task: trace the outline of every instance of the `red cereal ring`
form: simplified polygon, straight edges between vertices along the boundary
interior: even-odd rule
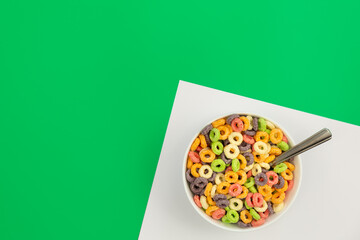
[[[253,193],[252,200],[254,207],[262,207],[263,203],[264,199],[263,201],[263,196],[259,193]]]
[[[289,180],[288,183],[288,187],[286,191],[286,192],[291,190],[292,189],[294,184],[294,180]]]
[[[248,135],[244,134],[243,137],[243,141],[249,144],[254,144],[255,142],[254,138]]]
[[[261,218],[258,220],[253,220],[251,223],[251,224],[253,227],[257,227],[263,225],[265,222],[265,218]]]
[[[246,197],[246,201],[247,205],[251,208],[255,206],[253,205],[252,201],[252,197],[253,193],[248,193],[248,195]]]
[[[286,136],[284,134],[282,140],[283,141],[287,143],[288,143],[288,140]]]
[[[234,197],[235,197],[241,194],[242,190],[242,186],[240,184],[236,183],[232,184],[229,188],[229,194]]]
[[[193,199],[194,199],[195,204],[200,208],[202,207],[200,200],[200,199],[199,195],[195,195]]]
[[[266,175],[268,179],[268,180],[267,184],[271,187],[273,185],[277,184],[278,182],[278,175],[273,171],[269,171],[265,173],[267,174]]]
[[[211,214],[213,215],[211,215],[213,219],[219,220],[220,219],[225,215],[226,211],[224,209],[220,208],[216,210]]]
[[[257,213],[261,216],[259,217],[266,219],[269,215],[269,208],[268,210],[267,208],[265,212],[259,212]]]
[[[200,157],[198,153],[191,151],[190,151],[188,155],[190,158],[192,162],[196,163],[200,163]]]
[[[202,149],[202,147],[198,146],[196,150],[196,151],[200,152]]]
[[[247,178],[250,178],[252,175],[252,170],[249,170],[247,173]]]
[[[243,130],[244,126],[244,125],[240,118],[236,118],[231,122],[231,126],[234,132],[241,132]]]
[[[225,171],[225,173],[229,171],[232,171],[232,166],[228,166]]]

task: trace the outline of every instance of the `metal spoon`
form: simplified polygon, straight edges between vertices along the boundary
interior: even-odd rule
[[[325,128],[323,128],[323,129],[298,144],[294,146],[289,150],[285,152],[278,157],[272,162],[271,161],[270,166],[274,166],[285,161],[290,158],[294,157],[302,153],[319,145],[331,139],[332,138],[332,134],[329,129]]]

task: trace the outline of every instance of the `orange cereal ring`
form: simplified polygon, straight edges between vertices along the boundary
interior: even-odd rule
[[[209,182],[206,187],[204,193],[205,196],[209,196],[211,192],[211,190],[213,186],[214,185],[210,182]]]
[[[225,124],[226,122],[227,121],[223,118],[221,119],[219,119],[213,122],[212,121],[212,125],[215,129],[216,128]]]
[[[209,148],[208,148],[201,150],[199,155],[202,162],[209,163],[210,163],[214,160],[216,156],[214,152]]]
[[[262,186],[258,186],[258,192],[265,197],[272,194],[271,188],[270,186],[266,184],[267,185]]]
[[[275,190],[278,192],[283,192],[287,191],[288,187],[288,181],[284,181],[284,186],[282,188],[278,189]]]
[[[213,200],[211,196],[212,195],[208,195],[207,197],[207,201],[210,206],[216,206],[216,202],[214,201]]]
[[[272,197],[272,194],[270,194],[266,196],[265,195],[264,199],[267,203],[268,200],[269,202]]]
[[[293,173],[288,169],[284,170],[286,171],[281,172],[281,176],[286,180],[292,180],[293,178]]]
[[[275,144],[277,144],[281,142],[283,138],[283,134],[281,130],[277,128],[275,128],[271,130],[270,135],[270,141]]]
[[[229,171],[225,173],[225,180],[230,183],[234,183],[238,181],[238,177],[237,173],[236,173],[232,171]]]
[[[247,178],[247,175],[245,171],[243,170],[239,170],[239,171],[235,173],[238,175],[238,179],[237,184],[238,182],[241,186],[242,185],[246,182]]]
[[[218,193],[226,195],[227,194],[229,190],[230,184],[229,182],[221,182],[217,187],[217,191]]]
[[[250,223],[252,220],[252,216],[248,210],[244,210],[240,212],[240,217],[242,221],[246,224]]]
[[[231,135],[232,131],[233,133],[232,127],[228,124],[224,125],[229,129]]]
[[[206,148],[207,146],[206,140],[204,135],[202,134],[200,134],[199,137],[200,141],[200,145],[202,148]]]
[[[187,168],[190,169],[192,167],[193,163],[190,158],[188,158],[187,163]]]
[[[254,161],[258,163],[264,162],[265,160],[265,156],[267,155],[263,154],[259,154],[256,152],[252,152],[252,153],[254,157]]]
[[[249,130],[248,129],[250,125],[250,122],[248,118],[243,116],[239,118],[241,119],[240,120],[244,123],[243,131]]]
[[[276,193],[272,195],[271,202],[275,204],[279,204],[279,203],[283,202],[283,201],[285,198],[285,193],[283,192],[276,192]]]
[[[198,163],[194,164],[193,164],[191,168],[191,173],[193,177],[198,177],[200,176],[198,172],[198,171],[202,166],[202,164]]]
[[[220,208],[216,206],[209,206],[206,210],[206,214],[210,216],[212,215],[212,213],[218,209]]]
[[[269,134],[265,132],[261,131],[258,131],[254,137],[255,141],[261,141],[267,143],[269,140]]]
[[[230,134],[230,133],[229,129],[225,126],[223,125],[224,126],[220,126],[216,128],[220,131],[220,138],[218,139],[223,140],[224,140],[228,138]]]
[[[249,191],[248,188],[247,188],[244,186],[242,186],[242,193],[239,195],[235,197],[238,198],[242,199],[246,198],[247,195]]]
[[[295,170],[295,166],[292,164],[288,162],[284,162],[287,166],[290,171],[294,171]]]
[[[191,151],[195,151],[200,144],[200,139],[198,138],[196,138],[192,144],[190,150]]]
[[[283,151],[279,148],[274,146],[272,146],[269,152],[270,156],[272,154],[276,156],[280,155],[282,152]]]
[[[264,162],[266,163],[270,163],[271,162],[275,159],[275,155],[274,154],[270,154],[272,155],[268,155],[270,156],[266,158]]]
[[[241,154],[239,154],[237,158],[240,160],[240,169],[244,169],[247,165],[247,161],[245,157]]]

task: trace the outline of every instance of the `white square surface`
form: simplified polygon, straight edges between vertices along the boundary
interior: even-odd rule
[[[232,239],[236,238],[251,239],[276,239],[280,240],[311,239],[360,239],[360,174],[359,141],[360,127],[334,120],[240,96],[181,81],[180,81],[173,106],[155,176],[142,225],[139,239]],[[290,209],[277,221],[265,228],[250,232],[242,233],[227,231],[219,228],[207,222],[194,210],[186,196],[182,181],[183,167],[183,158],[187,147],[193,136],[214,118],[236,112],[246,112],[258,114],[272,119],[286,129],[296,144],[325,127],[330,129],[333,135],[332,140],[302,154],[303,168],[303,176],[301,185],[298,195]]]

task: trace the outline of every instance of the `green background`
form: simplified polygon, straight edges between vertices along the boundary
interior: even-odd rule
[[[90,0],[32,1],[15,0],[0,2],[0,239],[32,240],[73,239],[136,239],[138,236],[179,79],[359,125],[360,35],[360,4],[358,0],[333,1],[319,0],[291,1],[160,1],[143,0],[129,1]]]

